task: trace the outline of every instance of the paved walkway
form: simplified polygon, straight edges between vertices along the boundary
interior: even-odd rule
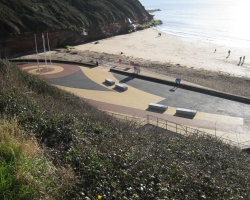
[[[64,64],[54,64],[46,67],[44,63],[40,63],[40,74],[36,64],[30,63],[19,66],[26,71],[35,75],[40,75],[59,88],[69,91],[85,99],[90,103],[103,110],[109,111],[126,115],[138,117],[145,117],[148,115],[163,120],[169,121],[191,127],[197,128],[211,134],[218,136],[237,142],[243,143],[246,145],[250,145],[250,127],[244,123],[245,116],[235,115],[222,114],[199,111],[200,110],[210,111],[211,107],[203,105],[198,105],[200,102],[193,102],[193,98],[196,94],[178,90],[180,91],[173,93],[169,92],[166,97],[164,92],[163,94],[161,87],[165,90],[167,86],[157,85],[151,82],[141,82],[138,80],[133,78],[133,69],[128,66],[123,66],[118,64],[117,68],[123,68],[132,75],[128,77],[120,76],[109,72],[109,67],[102,66],[91,68],[74,65]],[[200,106],[197,115],[192,119],[185,118],[176,116],[176,107],[182,107],[176,105],[182,105],[183,101],[190,109],[190,106]],[[159,113],[148,108],[148,103],[158,103],[160,102],[167,102],[173,104],[164,112]],[[117,83],[121,82],[129,87],[128,91],[123,92],[116,90],[114,86],[109,86],[104,83],[105,78],[110,78]],[[145,76],[151,76],[175,82],[174,78],[151,72],[142,69],[141,73]],[[183,95],[183,99],[179,97],[179,101],[170,98],[175,95]],[[205,98],[198,93],[197,99],[200,101]],[[197,85],[186,82],[184,84],[190,84],[197,87],[202,87]],[[250,112],[250,107],[246,107]]]

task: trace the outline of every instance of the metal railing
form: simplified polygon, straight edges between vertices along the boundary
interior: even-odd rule
[[[205,134],[205,131],[198,130],[198,129],[183,125],[173,122],[157,117],[151,115],[147,115],[146,117],[148,125],[149,124],[151,124],[161,128],[163,128],[169,131],[170,131],[183,135],[187,135],[185,136],[196,133],[202,134]]]
[[[111,114],[114,117],[125,120],[134,121],[138,122],[136,123],[138,124],[144,126],[142,125],[150,124],[155,126],[181,135],[186,136],[194,134],[203,135],[208,135],[215,138],[220,140],[225,143],[235,146],[241,149],[249,148],[249,145],[243,144],[245,143],[238,142],[222,137],[217,136],[198,129],[199,128],[195,128],[183,125],[173,122],[157,117],[150,115],[144,116],[146,117],[141,117],[129,116],[117,113],[109,112],[107,113]]]
[[[249,145],[243,144],[245,143],[237,142],[223,137],[217,136],[219,135],[214,135],[198,129],[199,128],[194,128],[187,126],[179,124],[163,119],[154,116],[148,115],[147,116],[147,123],[150,124],[156,125],[158,127],[164,128],[169,131],[170,131],[186,136],[193,134],[206,135],[208,135],[215,138],[220,140],[225,143],[235,146],[242,149],[249,148]]]

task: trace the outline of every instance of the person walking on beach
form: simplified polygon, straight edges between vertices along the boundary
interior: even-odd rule
[[[216,52],[216,48],[214,52],[215,54]]]
[[[230,55],[231,51],[229,49],[228,53],[228,56],[226,57],[227,59]]]
[[[241,67],[243,65],[245,60],[245,56],[244,55],[242,60]]]
[[[239,67],[241,62],[242,57],[241,56],[238,64]]]

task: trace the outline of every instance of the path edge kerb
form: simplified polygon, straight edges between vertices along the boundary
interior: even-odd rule
[[[50,61],[56,63],[69,64],[73,64],[85,66],[92,67],[96,67],[96,64],[87,63],[83,63],[71,61],[56,60],[52,60]],[[37,60],[38,59],[9,59],[10,62],[37,62]],[[41,59],[38,60],[38,61],[44,63],[45,61]],[[48,59],[47,62],[49,63]]]
[[[242,96],[235,95],[228,93],[223,92],[211,89],[204,88],[191,85],[185,83],[177,84],[175,82],[158,78],[133,73],[124,71],[118,69],[110,68],[110,72],[118,73],[121,74],[126,75],[133,76],[137,78],[146,80],[154,82],[161,83],[173,86],[176,86],[180,88],[189,90],[205,94],[212,95],[218,97],[224,98],[230,100],[231,100],[243,103],[250,104],[250,98],[249,98]]]

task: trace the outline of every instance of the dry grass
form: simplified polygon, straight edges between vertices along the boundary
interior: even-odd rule
[[[41,150],[37,141],[35,137],[29,137],[25,136],[25,135],[18,125],[17,120],[14,118],[11,122],[8,120],[2,120],[0,123],[0,143],[2,144],[6,142],[6,141],[10,141],[11,143],[21,147],[20,149],[26,156],[34,158],[40,158],[42,154],[42,150]]]
[[[51,161],[47,157],[45,151],[38,143],[36,137],[27,135],[19,126],[16,117],[10,121],[6,119],[0,120],[0,159],[1,163],[0,170],[1,174],[0,199],[5,192],[4,198],[9,199],[19,199],[23,196],[28,199],[57,199],[60,195],[61,191],[70,190],[74,186],[75,180],[75,174],[73,170],[70,166],[65,166],[55,167]],[[5,169],[13,169],[13,171],[9,177],[9,171]]]

